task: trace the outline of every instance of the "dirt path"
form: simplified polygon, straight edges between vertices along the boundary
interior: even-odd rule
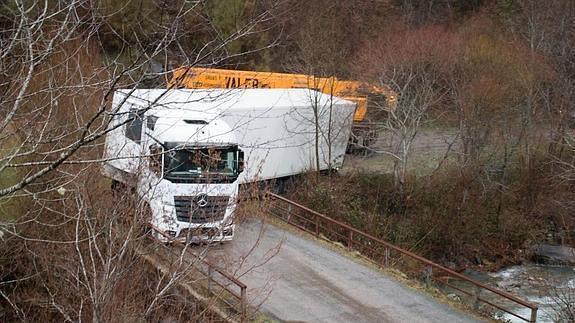
[[[451,143],[455,141],[454,146],[455,149],[459,143],[457,136],[457,129],[420,129],[413,141],[412,146],[413,151],[422,151],[437,150],[444,151]],[[391,150],[399,141],[397,137],[390,133],[388,132],[379,135],[377,142],[372,146],[376,150]]]
[[[241,280],[248,285],[248,297],[252,304],[262,303],[261,309],[266,314],[280,321],[301,322],[475,322],[474,318],[437,301],[418,291],[404,286],[392,278],[352,260],[311,240],[258,220],[251,220],[239,225],[234,241],[209,250],[209,258],[227,267],[229,271],[238,273]]]
[[[444,158],[447,151],[451,146],[451,157],[459,147],[460,143],[456,130],[450,129],[421,129],[411,145],[411,151],[409,163],[409,168],[419,173],[426,173],[432,170],[436,167],[440,160]],[[357,171],[361,171],[369,173],[392,173],[394,158],[384,152],[394,152],[395,148],[399,141],[397,137],[390,133],[383,133],[378,138],[377,142],[371,148],[378,152],[367,155],[353,155],[349,154],[345,156],[344,167],[340,170],[343,174]]]

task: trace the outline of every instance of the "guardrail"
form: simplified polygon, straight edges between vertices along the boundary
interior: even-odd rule
[[[270,202],[269,210],[271,214],[276,216],[285,222],[305,231],[319,238],[340,242],[346,245],[349,250],[356,250],[374,262],[381,267],[396,266],[401,263],[408,268],[415,268],[415,272],[421,272],[424,280],[428,286],[433,281],[443,284],[464,294],[472,297],[474,310],[479,310],[481,302],[494,308],[507,313],[527,322],[536,322],[538,306],[525,301],[509,293],[484,284],[397,246],[354,228],[347,224],[333,219],[310,209],[304,206],[271,192],[267,192]],[[529,319],[505,308],[501,304],[497,304],[482,297],[482,293],[490,293],[501,298],[501,303],[513,303],[527,308],[531,311]],[[462,287],[453,285],[450,281],[455,279],[472,285],[472,291],[466,290]]]
[[[199,277],[194,277],[193,281],[186,282],[194,287],[196,291],[207,296],[214,304],[220,301],[220,305],[224,304],[230,314],[230,320],[235,316],[239,316],[239,321],[243,323],[248,320],[248,315],[247,286],[243,283],[222,269],[218,266],[213,264],[206,259],[199,256],[192,251],[189,246],[182,242],[174,239],[153,226],[149,226],[153,234],[148,234],[147,237],[174,255],[173,246],[178,246],[185,249],[182,249],[189,258],[185,259],[189,265],[194,267]],[[167,242],[159,241],[154,235],[163,237]]]

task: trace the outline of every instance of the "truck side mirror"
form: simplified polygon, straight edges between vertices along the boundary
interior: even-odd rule
[[[238,150],[238,173],[241,173],[244,169],[244,152],[240,150]]]

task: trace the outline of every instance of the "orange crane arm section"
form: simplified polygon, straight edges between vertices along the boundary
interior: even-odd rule
[[[357,103],[354,121],[359,122],[364,121],[367,113],[367,94],[381,94],[386,96],[387,110],[395,110],[397,96],[392,90],[357,81],[343,81],[336,78],[320,78],[303,74],[297,74],[266,72],[242,71],[221,69],[180,67],[174,70],[172,78],[168,83],[168,87],[181,88],[199,88],[203,89],[214,88],[308,88],[317,90],[327,94],[332,94]]]

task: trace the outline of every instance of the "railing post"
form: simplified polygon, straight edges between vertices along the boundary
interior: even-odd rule
[[[213,269],[211,265],[208,265],[208,284],[207,289],[208,287],[208,292],[211,296],[211,289],[212,281]]]
[[[535,308],[531,308],[531,314],[530,323],[535,323],[537,319],[537,313],[538,309],[536,306]]]
[[[389,248],[385,248],[384,251],[384,266],[387,267],[389,266],[389,260],[390,252]]]
[[[474,310],[479,310],[480,304],[480,297],[481,289],[479,286],[475,286],[475,290],[473,296],[473,306]]]
[[[240,299],[241,305],[240,303],[241,309],[241,322],[246,322],[247,316],[247,308],[246,291],[246,287],[242,287],[241,290],[241,301]]]
[[[319,222],[320,218],[316,215],[315,216],[315,231],[316,237],[319,237]]]
[[[426,266],[424,270],[424,281],[427,289],[431,287],[433,270],[431,266]]]
[[[290,222],[291,220],[292,205],[290,204],[288,204],[287,220],[287,223],[292,223]]]
[[[352,230],[348,230],[348,242],[347,244],[348,250],[352,250],[353,246],[353,232]]]

